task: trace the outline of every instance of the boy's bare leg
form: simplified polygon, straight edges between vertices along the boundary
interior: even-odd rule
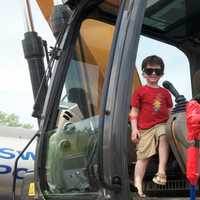
[[[158,173],[165,174],[166,174],[166,167],[168,159],[169,153],[169,146],[167,140],[166,135],[162,135],[161,137],[160,135],[159,142],[159,160]]]
[[[138,160],[137,161],[135,166],[134,177],[134,184],[137,189],[138,189],[138,193],[141,194],[143,193],[142,186],[143,179],[146,171],[146,169],[149,159],[147,158],[148,159]]]

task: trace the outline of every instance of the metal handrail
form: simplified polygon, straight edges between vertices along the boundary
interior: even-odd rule
[[[16,191],[16,182],[17,170],[18,162],[20,158],[23,154],[33,141],[35,138],[40,136],[39,132],[37,132],[30,140],[28,143],[20,153],[16,159],[15,161],[13,173],[13,177],[12,192],[12,200],[15,200],[16,198],[15,189]]]

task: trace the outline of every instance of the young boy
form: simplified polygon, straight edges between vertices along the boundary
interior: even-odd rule
[[[129,117],[131,124],[132,129],[131,138],[132,142],[136,143],[136,149],[137,161],[135,166],[134,181],[134,185],[137,189],[139,197],[145,197],[142,188],[142,183],[145,173],[147,165],[151,156],[155,155],[158,150],[159,158],[159,162],[158,171],[153,178],[153,182],[157,184],[164,185],[166,184],[166,166],[168,158],[168,144],[166,138],[166,132],[165,128],[172,106],[172,100],[170,94],[166,89],[162,88],[157,84],[164,72],[164,63],[162,59],[156,55],[152,55],[147,57],[143,60],[142,65],[143,76],[146,80],[147,84],[141,87],[135,91],[133,95],[131,100],[131,104],[132,108]]]

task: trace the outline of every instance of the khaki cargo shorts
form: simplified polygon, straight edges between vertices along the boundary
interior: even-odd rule
[[[166,124],[158,124],[149,129],[141,130],[140,131],[140,137],[139,142],[136,146],[136,150],[137,160],[145,159],[150,157],[156,154],[157,153],[157,149],[159,140],[159,137],[166,134]]]

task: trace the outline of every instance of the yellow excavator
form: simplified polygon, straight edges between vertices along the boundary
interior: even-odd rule
[[[35,199],[40,200],[63,200],[88,199],[123,200],[138,199],[137,195],[133,190],[131,182],[135,164],[135,147],[130,141],[130,126],[128,120],[131,94],[141,83],[135,64],[140,36],[144,36],[177,47],[187,56],[190,68],[191,90],[193,97],[200,92],[200,29],[198,23],[198,19],[200,15],[200,2],[196,0],[102,0],[65,0],[57,2],[50,0],[36,0],[56,39],[56,45],[49,51],[45,41],[39,37],[32,26],[31,11],[29,1],[26,0],[30,28],[22,42],[25,56],[28,62],[35,101],[33,115],[38,119],[39,129],[36,135],[37,139],[37,147],[34,174],[25,176],[20,199],[25,200]],[[158,186],[151,181],[155,173],[158,160],[157,156],[153,157],[144,179],[144,191],[149,196],[144,199],[188,199],[189,193],[189,184],[186,178],[186,149],[194,144],[187,142],[187,130],[185,116],[186,98],[177,91],[170,82],[166,82],[162,85],[169,90],[175,98],[175,105],[168,123],[168,138],[170,146],[170,155],[167,170],[168,180],[166,186]],[[13,190],[13,200],[16,198],[14,179]],[[44,66],[44,54],[47,58],[47,67]],[[199,197],[199,184],[196,189]]]

